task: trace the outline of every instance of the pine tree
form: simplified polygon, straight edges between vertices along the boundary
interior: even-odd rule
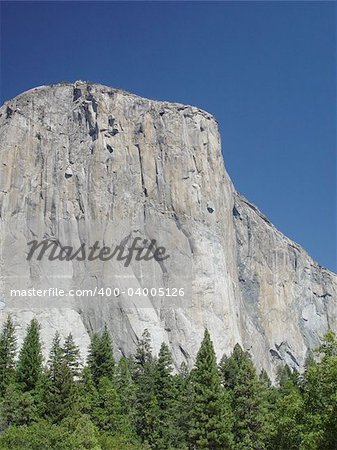
[[[330,330],[324,337],[321,345],[316,351],[318,354],[318,361],[309,365],[304,377],[303,388],[304,392],[303,396],[305,416],[304,417],[304,426],[302,436],[302,448],[313,448],[321,450],[329,450],[337,448],[337,339],[335,334]]]
[[[191,375],[185,362],[183,362],[180,367],[179,373],[174,376],[176,390],[177,392],[176,417],[177,415],[176,424],[176,443],[179,443],[176,448],[187,448],[187,445],[189,437],[189,425],[191,422],[191,405],[193,405],[193,386],[191,380]]]
[[[265,448],[264,440],[266,439],[264,409],[262,391],[261,386],[258,381],[255,368],[248,353],[243,351],[241,347],[237,343],[231,356],[227,362],[227,374],[230,374],[231,378],[228,382],[232,389],[232,406],[234,417],[234,448],[237,450],[260,450]]]
[[[273,411],[274,421],[274,435],[271,440],[271,445],[270,447],[276,450],[295,450],[300,448],[302,440],[302,420],[304,413],[304,406],[303,399],[299,390],[289,377],[286,382],[278,389],[274,398],[274,403],[275,407]]]
[[[239,370],[239,367],[237,359],[231,356],[229,357],[225,355],[221,359],[219,365],[219,371],[222,385],[229,390],[231,394],[236,384],[237,375]],[[237,343],[233,351],[234,354],[236,346],[240,347]]]
[[[30,392],[22,392],[19,386],[13,383],[8,386],[6,390],[2,401],[0,405],[0,427],[2,430],[10,426],[15,426],[28,425],[37,419],[37,408],[33,397]]]
[[[273,444],[276,431],[276,418],[277,409],[276,404],[278,396],[278,390],[273,386],[269,377],[266,371],[263,368],[259,375],[259,379],[260,403],[260,415],[263,419],[263,433],[262,438],[266,448],[274,448]]]
[[[324,336],[322,340],[322,344],[320,345],[316,351],[316,353],[322,354],[321,355],[325,358],[330,357],[337,356],[337,337],[335,333],[331,330],[329,330]]]
[[[262,369],[259,375],[259,379],[260,383],[266,387],[266,388],[270,388],[271,386],[271,381],[267,373],[264,369]]]
[[[64,358],[64,351],[61,345],[60,336],[58,332],[57,332],[54,337],[48,362],[47,379],[43,389],[43,398],[45,406],[44,415],[53,422],[59,422],[76,410],[77,402],[77,394],[72,372],[66,364]]]
[[[156,403],[158,410],[158,417],[157,417],[159,424],[158,433],[158,437],[155,448],[159,450],[165,450],[174,446],[177,435],[176,427],[177,415],[177,404],[176,397],[177,393],[176,388],[172,374],[173,368],[173,361],[168,345],[162,342],[155,368],[154,375],[154,392],[156,399]]]
[[[155,386],[154,382],[155,376],[155,365],[152,353],[150,333],[145,329],[141,339],[138,343],[135,356],[134,372],[133,376],[136,384],[136,430],[142,441],[154,448],[158,440],[158,406],[155,394]]]
[[[112,381],[113,381],[114,377],[115,366],[115,362],[113,354],[112,341],[108,330],[106,324],[105,326],[102,335],[95,334],[92,336],[91,343],[89,348],[88,361],[88,366],[91,371],[95,383],[97,386],[101,377],[106,377]]]
[[[156,364],[155,377],[155,384],[156,394],[158,401],[158,406],[163,410],[169,409],[173,405],[171,405],[173,396],[172,387],[172,379],[173,363],[171,354],[169,348],[166,343],[162,343],[158,356],[158,360]]]
[[[78,392],[79,398],[79,409],[81,413],[91,415],[95,406],[98,404],[98,396],[97,387],[94,382],[90,369],[86,366],[82,371],[78,380],[77,385]]]
[[[225,390],[221,385],[216,360],[214,349],[208,330],[206,329],[201,346],[196,358],[195,368],[192,374],[193,396],[193,401],[191,415],[190,441],[193,447],[199,449],[218,450],[222,450],[231,448],[232,442],[231,428],[232,424],[232,417],[230,409],[229,400]]]
[[[49,356],[48,365],[49,370],[48,371],[49,377],[54,383],[58,378],[61,371],[61,367],[63,363],[63,354],[64,356],[63,350],[61,346],[61,340],[59,332],[56,332],[53,340],[52,345]]]
[[[42,354],[42,348],[40,338],[40,326],[37,320],[34,318],[29,324],[20,352],[17,367],[17,380],[25,391],[33,390],[36,386],[42,373],[42,363],[43,359]]]
[[[136,404],[136,386],[132,378],[131,371],[129,367],[130,362],[126,357],[121,357],[118,363],[116,374],[116,388],[119,394],[120,398],[120,402],[122,418],[122,426],[124,435],[135,436]]]
[[[147,328],[143,332],[142,337],[138,343],[136,350],[135,359],[136,364],[139,370],[143,368],[148,364],[150,364],[153,360],[151,342],[151,337],[149,332]]]
[[[65,434],[69,436],[69,447],[65,447],[70,449],[83,450],[87,449],[94,450],[101,450],[101,447],[99,443],[99,431],[92,421],[89,416],[83,414],[81,415],[76,415],[72,417],[68,417],[61,423],[62,429],[66,431]]]
[[[285,366],[280,366],[277,371],[277,382],[278,384],[281,389],[285,390],[289,387],[291,390],[294,386],[298,387],[299,385],[299,375],[297,371],[295,370],[289,369],[291,368],[287,365],[283,365]]]
[[[98,400],[96,406],[94,407],[93,414],[97,426],[102,430],[112,433],[120,432],[121,424],[121,408],[119,396],[113,382],[108,377],[101,377],[97,388],[98,396]]]
[[[63,358],[66,365],[74,377],[78,377],[80,373],[80,352],[79,348],[75,343],[71,332],[66,338],[64,343],[63,350]]]
[[[17,346],[16,342],[15,329],[11,316],[9,315],[2,329],[0,337],[0,395],[3,395],[5,391],[7,386],[14,380],[15,374],[15,359]]]

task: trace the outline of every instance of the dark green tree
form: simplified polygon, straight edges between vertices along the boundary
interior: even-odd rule
[[[136,408],[136,386],[131,374],[130,365],[131,361],[123,356],[118,363],[116,373],[116,388],[120,398],[121,418],[121,423],[124,435],[135,436]]]
[[[100,450],[101,448],[99,444],[99,431],[92,421],[90,416],[83,414],[68,417],[61,422],[59,429],[64,431],[69,440],[69,447],[72,449],[77,449]]]
[[[304,390],[304,409],[305,413],[304,422],[304,427],[302,435],[302,449],[306,448],[322,450],[331,450],[337,448],[337,339],[335,334],[330,330],[324,337],[321,346],[317,349],[318,357],[318,361],[309,365],[304,376],[303,388]]]
[[[156,400],[156,404],[158,411],[157,421],[158,420],[157,440],[155,448],[159,450],[165,450],[169,448],[177,448],[177,444],[176,440],[178,436],[177,431],[177,420],[178,416],[177,403],[177,392],[175,380],[172,374],[173,370],[173,360],[168,346],[164,343],[162,343],[155,366],[154,375],[154,393]]]
[[[101,430],[111,432],[109,433],[115,434],[121,431],[121,410],[120,399],[114,384],[108,377],[101,377],[97,388],[98,396],[97,403],[93,410],[93,415],[95,423]]]
[[[140,370],[140,372],[144,370],[144,367],[149,364],[153,361],[152,349],[151,344],[151,337],[149,332],[147,328],[143,332],[142,337],[139,341],[136,349],[135,358],[136,367]]]
[[[267,373],[264,369],[262,369],[259,375],[259,380],[261,384],[267,388],[270,388],[271,386],[271,381]]]
[[[287,365],[278,367],[276,381],[278,386],[277,393],[274,399],[274,407],[273,411],[274,419],[274,435],[272,440],[273,448],[281,450],[294,450],[300,448],[302,439],[304,408],[303,397],[300,387],[300,381],[298,372],[292,369]],[[311,357],[307,362],[310,363]]]
[[[103,331],[102,335],[96,334],[93,335],[90,344],[87,363],[90,370],[95,384],[98,385],[101,377],[106,377],[112,381],[114,380],[115,364],[113,353],[112,341],[108,330],[106,324]]]
[[[315,352],[319,354],[324,358],[333,357],[333,356],[337,356],[337,338],[335,333],[331,330],[329,330],[324,336],[322,340],[322,343]]]
[[[262,416],[263,422],[263,436],[262,436],[264,444],[267,449],[272,448],[276,448],[274,444],[275,440],[274,439],[276,431],[276,416],[277,408],[276,404],[278,397],[278,391],[276,387],[272,385],[271,381],[266,371],[263,368],[259,376],[260,402],[260,416]]]
[[[63,358],[66,365],[74,377],[78,377],[80,374],[80,352],[79,348],[75,343],[71,332],[66,338],[64,343],[63,350]]]
[[[152,353],[150,333],[145,329],[141,338],[138,343],[135,355],[133,375],[135,381],[136,387],[136,432],[143,442],[147,443],[151,448],[155,448],[159,438],[158,431],[159,417],[157,399],[155,393],[155,362]]]
[[[190,441],[192,448],[214,450],[222,450],[231,448],[232,444],[232,436],[231,432],[232,422],[232,415],[228,396],[226,391],[221,384],[213,344],[208,331],[206,328],[201,346],[196,358],[195,368],[192,374],[193,396],[193,403],[191,407]]]
[[[62,420],[75,412],[78,405],[77,392],[72,373],[70,369],[67,365],[64,359],[64,351],[61,345],[59,332],[57,332],[54,337],[49,357],[46,381],[43,387],[44,416],[54,423],[60,422]]]
[[[293,388],[294,386],[298,387],[299,385],[299,375],[297,371],[296,370],[292,370],[288,365],[283,365],[285,366],[280,366],[277,371],[277,382],[281,389],[287,389],[287,387]]]
[[[6,390],[0,406],[0,426],[2,430],[12,426],[28,425],[37,419],[38,415],[34,398],[30,392],[22,392],[19,386],[15,384],[10,384]]]
[[[48,363],[48,372],[50,379],[54,382],[58,377],[62,366],[64,362],[63,358],[64,354],[61,344],[61,340],[59,332],[56,332],[53,340],[52,345],[49,356]]]
[[[282,385],[277,391],[274,401],[275,407],[273,411],[274,423],[274,435],[271,441],[271,448],[278,450],[295,450],[300,448],[302,440],[302,434],[303,426],[302,426],[304,411],[304,405],[302,396],[300,391],[292,378],[287,378],[287,381],[284,380]]]
[[[27,426],[14,426],[9,428],[4,432],[0,434],[0,448],[4,450],[6,449],[17,450],[72,450],[77,449],[86,450],[117,450],[117,447],[104,447],[100,445],[100,438],[98,430],[91,421],[89,417],[83,415],[69,418],[60,425],[52,424],[45,420],[41,420]]]
[[[15,361],[17,346],[15,333],[15,329],[13,321],[10,315],[9,315],[2,329],[0,337],[0,395],[3,395],[7,387],[10,383],[14,381],[15,375]]]
[[[18,383],[21,385],[24,391],[31,391],[35,388],[42,374],[42,363],[43,359],[42,354],[42,348],[40,338],[40,326],[37,320],[34,318],[29,325],[20,351],[16,374]]]
[[[220,369],[223,376],[227,384],[231,388],[232,407],[234,418],[234,426],[233,430],[234,436],[234,448],[237,450],[261,450],[265,448],[266,432],[266,428],[265,423],[266,419],[261,385],[258,380],[255,368],[248,352],[244,352],[238,343],[234,348],[233,352],[230,358],[223,360]]]
[[[189,440],[189,426],[191,422],[191,406],[193,403],[193,386],[191,380],[191,375],[185,362],[183,362],[178,373],[174,377],[175,388],[177,392],[176,411],[176,443],[179,443],[176,448],[187,448],[187,444]]]
[[[225,355],[221,359],[219,365],[219,371],[222,385],[229,390],[231,394],[236,384],[237,376],[239,369],[239,365],[237,359],[231,356],[229,357]]]
[[[94,408],[98,403],[98,396],[97,387],[94,382],[90,369],[86,366],[82,371],[77,382],[77,386],[79,401],[79,409],[81,413],[86,414],[91,416]]]

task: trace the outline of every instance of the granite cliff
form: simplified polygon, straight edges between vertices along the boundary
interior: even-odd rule
[[[330,327],[337,332],[337,276],[314,262],[302,248],[281,234],[257,208],[237,193],[224,167],[217,122],[210,114],[194,107],[150,100],[105,86],[80,81],[32,89],[5,103],[0,110],[0,321],[4,321],[8,313],[14,314],[20,340],[27,322],[35,315],[40,320],[47,351],[56,328],[64,335],[72,331],[84,355],[91,332],[100,330],[106,321],[113,336],[117,354],[126,354],[132,351],[144,329],[149,328],[156,352],[163,340],[170,345],[177,368],[183,360],[191,365],[201,340],[204,327],[208,327],[215,344],[217,356],[228,353],[237,342],[250,351],[258,367],[264,367],[274,379],[277,364],[284,362],[298,369],[302,368],[308,350],[317,346],[320,338]],[[77,248],[83,243],[121,243],[126,249],[135,237],[156,241],[170,256],[164,261],[132,262],[127,268],[115,259],[106,261],[27,259],[28,241],[50,239],[61,248],[70,245]],[[57,297],[48,294],[41,296],[11,295],[11,290],[34,288],[38,289],[61,288],[65,290],[102,288],[103,295]],[[161,286],[169,291],[183,288],[184,295],[170,297],[157,295]],[[141,296],[127,294],[130,287],[135,291],[140,288],[154,288]],[[111,296],[107,288],[118,286],[119,295]]]

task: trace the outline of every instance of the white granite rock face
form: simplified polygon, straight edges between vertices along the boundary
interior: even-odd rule
[[[237,342],[250,350],[259,368],[264,367],[273,378],[277,364],[284,361],[296,368],[302,368],[307,349],[317,346],[319,339],[329,327],[337,331],[336,275],[320,267],[297,245],[278,232],[256,208],[237,194],[224,168],[217,122],[211,115],[194,107],[149,100],[101,85],[77,82],[33,89],[6,103],[0,110],[0,237],[0,292],[1,322],[10,313],[14,314],[20,337],[26,324],[35,313],[41,323],[47,349],[56,328],[64,335],[72,331],[85,357],[90,332],[101,329],[106,321],[112,333],[117,353],[126,354],[132,351],[144,329],[149,328],[156,352],[163,340],[171,346],[177,368],[183,360],[191,365],[206,326],[212,335],[218,356],[229,352]],[[33,240],[53,239],[59,247],[92,245],[97,241],[105,245],[122,243],[128,249],[135,237],[157,240],[157,246],[164,246],[169,257],[162,261],[132,261],[128,267],[114,259],[107,261],[48,260],[26,259],[29,249],[27,243]],[[103,288],[117,287],[121,290],[117,297],[106,295],[56,297],[49,293],[41,296],[10,295],[10,289],[47,289],[51,287],[68,290]],[[183,288],[185,296],[171,297],[157,295],[159,288]],[[141,297],[126,295],[129,287],[157,289]]]

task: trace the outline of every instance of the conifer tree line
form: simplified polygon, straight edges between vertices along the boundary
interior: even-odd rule
[[[113,353],[113,344],[106,325],[103,332],[92,336],[86,364],[81,366],[79,350],[71,334],[64,340],[56,332],[47,362],[43,358],[39,323],[34,318],[27,328],[23,343],[19,352],[13,319],[9,316],[0,333],[0,449],[69,450],[91,449],[96,450],[228,450],[337,450],[337,338],[331,330],[325,335],[320,346],[307,360],[304,373],[300,375],[285,366],[278,372],[278,386],[273,386],[264,370],[258,375],[249,354],[237,344],[230,355],[224,356],[218,365],[210,333],[206,330],[192,371],[183,363],[177,374],[173,369],[172,357],[168,346],[163,343],[157,356],[153,356],[150,333],[145,329],[134,355],[116,360]]]

